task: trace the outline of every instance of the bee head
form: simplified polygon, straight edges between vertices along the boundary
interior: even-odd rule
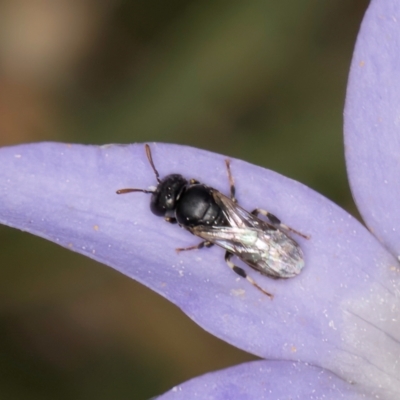
[[[177,201],[182,192],[184,188],[189,182],[182,176],[178,174],[171,174],[162,179],[159,183],[155,191],[152,193],[150,205],[151,210],[155,215],[160,216],[173,216],[176,206]]]

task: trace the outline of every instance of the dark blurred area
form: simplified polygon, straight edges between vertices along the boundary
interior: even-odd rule
[[[226,1],[160,0],[1,0],[0,5],[0,146],[37,141],[56,141],[98,144],[152,141],[174,142],[208,149],[270,168],[305,183],[356,215],[346,178],[342,139],[342,116],[349,65],[358,29],[369,1],[271,0]],[[147,399],[199,374],[241,363],[255,358],[220,341],[199,328],[175,307],[148,289],[104,266],[38,238],[0,226],[0,399],[22,399]]]

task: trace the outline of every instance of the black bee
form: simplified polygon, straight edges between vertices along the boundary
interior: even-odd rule
[[[267,211],[260,209],[255,209],[250,213],[238,205],[235,196],[235,187],[230,168],[230,161],[226,159],[226,164],[230,186],[230,198],[224,195],[217,190],[193,179],[189,181],[179,174],[170,174],[161,180],[153,161],[150,146],[146,143],[145,148],[147,157],[156,177],[158,184],[154,190],[136,189],[120,189],[115,193],[120,194],[132,192],[142,192],[151,194],[150,208],[155,215],[164,217],[167,222],[178,224],[203,240],[200,244],[185,248],[177,248],[177,252],[210,247],[215,244],[226,250],[225,259],[229,267],[240,276],[247,279],[250,283],[272,299],[273,295],[262,288],[241,268],[231,263],[231,258],[235,255],[249,266],[262,274],[275,279],[293,277],[299,274],[304,266],[304,260],[302,250],[296,242],[288,236],[288,232],[293,232],[307,239],[307,236],[281,223],[277,217]],[[268,222],[258,218],[259,213],[267,217]]]

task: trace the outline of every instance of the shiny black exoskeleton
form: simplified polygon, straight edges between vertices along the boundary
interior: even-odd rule
[[[169,222],[177,222],[184,227],[191,227],[200,225],[213,226],[225,226],[227,223],[221,208],[216,203],[214,199],[210,188],[195,181],[188,181],[180,175],[169,175],[159,182],[155,192],[152,194],[150,206],[152,212],[156,215],[166,217]]]
[[[222,210],[216,203],[212,195],[213,189],[194,180],[189,181],[179,174],[171,174],[160,180],[159,174],[153,163],[150,147],[146,144],[146,154],[156,176],[158,184],[155,190],[133,189],[122,189],[117,191],[118,194],[138,191],[152,194],[150,204],[150,208],[153,213],[158,216],[162,216],[169,222],[178,224],[186,228],[200,225],[211,226],[226,226],[227,222]]]

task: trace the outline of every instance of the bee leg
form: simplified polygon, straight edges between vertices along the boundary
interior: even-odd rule
[[[250,213],[256,216],[258,216],[258,214],[261,214],[268,218],[268,219],[273,226],[279,229],[282,229],[287,231],[292,232],[306,239],[310,239],[310,237],[284,224],[282,224],[279,218],[267,211],[262,209],[255,209]]]
[[[192,246],[184,248],[177,248],[175,249],[177,253],[179,253],[183,251],[194,250],[200,249],[204,247],[206,247],[208,248],[214,245],[214,244],[208,241],[205,241],[201,242],[197,245]]]
[[[230,161],[231,160],[227,159],[225,161],[227,169],[228,177],[230,185],[230,194],[231,200],[235,203],[237,203],[237,200],[235,196],[235,193],[236,191],[233,176],[231,172],[230,165]]]
[[[244,278],[259,290],[263,293],[270,297],[272,300],[274,296],[270,293],[261,288],[251,277],[249,277],[243,269],[233,264],[231,261],[233,254],[227,251],[225,254],[225,260],[230,268],[236,273],[240,276]]]
[[[165,219],[164,217],[165,221],[172,224],[176,224],[177,222],[176,218],[170,217],[165,217]]]

